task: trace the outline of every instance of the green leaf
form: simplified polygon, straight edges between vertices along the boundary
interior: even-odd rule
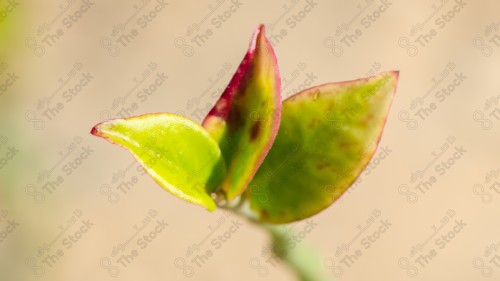
[[[255,211],[261,221],[273,223],[285,223],[310,217],[329,206],[344,193],[355,180],[370,160],[380,139],[385,120],[397,86],[398,72],[392,71],[368,78],[345,82],[320,85],[303,91],[287,99],[283,102],[281,125],[273,146],[246,191],[246,195],[249,199],[251,209]]]
[[[225,176],[225,166],[219,146],[202,127],[187,118],[173,114],[163,113],[157,113],[122,119],[117,119],[106,121],[97,125],[92,129],[91,133],[128,149],[160,186],[174,195],[185,200],[205,207],[212,212],[217,206],[209,194],[215,191]]]
[[[280,78],[275,55],[271,45],[265,35],[264,25],[260,27],[255,31],[248,50],[244,58],[225,91],[203,122],[203,126],[220,145],[227,167],[227,176],[221,186],[230,201],[244,191],[267,154],[272,145],[279,127],[281,107],[281,99]]]

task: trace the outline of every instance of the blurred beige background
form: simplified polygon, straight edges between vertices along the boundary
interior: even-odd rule
[[[177,112],[200,122],[229,80],[243,56],[254,28],[264,22],[278,58],[285,97],[311,84],[355,79],[387,70],[400,69],[400,82],[383,136],[371,165],[343,198],[308,222],[316,225],[303,239],[321,251],[324,266],[335,280],[499,280],[500,276],[500,229],[498,219],[500,196],[500,87],[498,83],[500,70],[500,2],[492,0],[470,1],[329,1],[325,0],[235,1],[139,1],[17,1],[1,0],[0,11],[0,280],[289,280],[293,277],[283,266],[270,264],[265,233],[244,221],[225,243],[219,242],[236,219],[217,210],[214,214],[169,195],[156,185],[150,177],[141,173],[129,153],[89,134],[91,127],[102,119],[162,111]],[[298,233],[306,227],[307,221],[291,225]]]

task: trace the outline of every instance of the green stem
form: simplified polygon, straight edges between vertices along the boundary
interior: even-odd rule
[[[244,217],[249,221],[268,232],[271,238],[273,254],[291,270],[297,276],[297,280],[302,281],[328,281],[332,280],[326,273],[320,255],[303,240],[294,244],[289,245],[290,238],[293,236],[293,231],[290,230],[281,225],[272,225],[263,223],[256,220],[247,207],[243,202],[239,202],[235,205],[231,206],[220,206],[220,207]]]
[[[321,281],[332,280],[327,275],[323,266],[322,260],[317,251],[308,245],[304,240],[290,244],[289,243],[294,231],[288,230],[281,226],[260,224],[270,233],[272,239],[273,247],[272,247],[274,255],[287,265],[295,274],[300,281]]]

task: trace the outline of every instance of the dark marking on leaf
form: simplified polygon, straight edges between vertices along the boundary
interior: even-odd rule
[[[323,170],[325,168],[329,167],[330,165],[331,164],[325,161],[320,161],[322,162],[318,163],[317,167],[319,170]]]
[[[259,120],[258,120],[254,122],[251,128],[250,137],[251,141],[255,141],[261,133],[262,131],[261,125],[261,121]]]
[[[371,122],[374,118],[374,115],[371,113],[370,113],[366,115],[365,118],[365,122],[367,123]]]
[[[238,90],[237,90],[239,95],[238,99],[240,99],[244,97],[246,95],[249,88],[248,86],[252,81],[255,72],[255,67],[254,65],[250,65],[246,70],[246,72],[245,74],[239,82],[238,86]]]
[[[266,209],[262,209],[260,213],[261,213],[261,217],[263,218],[267,218],[269,217],[269,213],[268,212]]]
[[[343,141],[339,143],[339,148],[341,149],[345,149],[350,148],[353,144],[349,142]]]
[[[241,126],[244,124],[244,119],[241,112],[239,108],[235,107],[232,107],[230,110],[227,122],[228,122],[228,129],[231,130],[235,130],[242,127]]]
[[[308,123],[310,129],[314,129],[320,122],[320,120],[316,118],[312,119],[309,123],[309,125]]]

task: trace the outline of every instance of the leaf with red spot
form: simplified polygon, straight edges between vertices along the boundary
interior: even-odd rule
[[[275,55],[272,47],[265,35],[264,26],[259,26],[254,33],[248,50],[244,58],[229,84],[216,104],[209,113],[203,122],[203,126],[219,144],[227,166],[227,175],[221,186],[230,201],[244,191],[267,154],[272,145],[279,127],[281,107],[281,92],[280,78]]]
[[[273,223],[285,223],[306,218],[315,214],[329,206],[344,193],[360,174],[373,155],[380,139],[390,105],[397,86],[398,72],[392,71],[368,78],[345,82],[320,85],[303,91],[289,98],[283,102],[281,125],[275,141],[265,160],[260,167],[245,193],[250,202],[250,207],[262,221]]]

